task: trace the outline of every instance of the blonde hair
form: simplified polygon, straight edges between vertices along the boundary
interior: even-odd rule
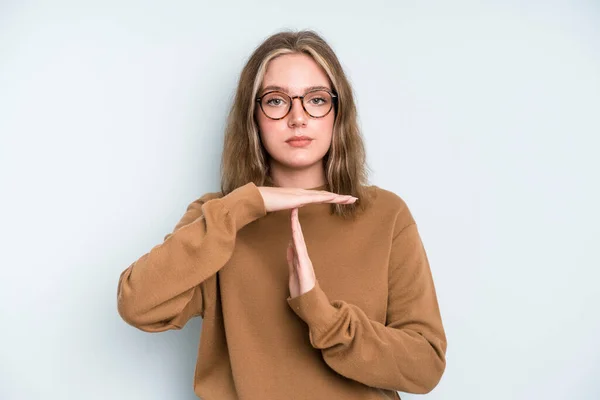
[[[261,142],[255,117],[256,97],[262,83],[268,63],[273,59],[284,54],[300,53],[309,55],[321,66],[328,76],[338,97],[335,109],[335,118],[331,147],[323,159],[328,190],[340,194],[348,194],[360,198],[355,204],[349,205],[331,204],[331,213],[344,217],[354,216],[358,210],[364,210],[368,203],[366,158],[364,145],[358,125],[356,108],[351,86],[335,53],[322,37],[312,31],[283,31],[268,37],[252,54],[241,72],[234,100],[227,121],[221,165],[221,189],[224,195],[251,181],[258,186],[272,185],[268,164],[268,154]]]

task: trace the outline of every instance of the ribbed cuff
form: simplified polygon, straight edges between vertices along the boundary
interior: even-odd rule
[[[265,216],[267,212],[265,206],[264,201],[260,192],[255,184],[251,182],[232,191],[232,192],[218,200],[228,212],[234,222],[238,231],[251,222]]]
[[[289,305],[296,314],[304,321],[308,324],[309,328],[319,331],[325,331],[337,318],[337,313],[339,309],[333,306],[317,282],[311,290],[297,297],[287,299]]]

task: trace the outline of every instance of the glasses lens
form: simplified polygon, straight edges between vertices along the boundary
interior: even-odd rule
[[[290,102],[290,98],[286,94],[279,92],[272,92],[263,96],[261,100],[261,105],[263,110],[268,117],[275,119],[283,118],[287,113],[289,108]]]
[[[304,106],[306,110],[311,116],[316,117],[323,117],[331,110],[332,106],[332,96],[326,91],[318,90],[307,93],[304,98]]]

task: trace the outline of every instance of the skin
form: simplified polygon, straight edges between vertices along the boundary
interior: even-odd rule
[[[316,283],[316,278],[304,239],[298,215],[298,208],[309,203],[331,203],[350,204],[356,201],[356,197],[344,196],[324,191],[304,190],[324,185],[326,182],[323,159],[331,145],[335,117],[334,110],[322,118],[312,118],[304,110],[300,99],[295,99],[289,114],[285,118],[278,120],[269,119],[258,106],[255,115],[263,145],[270,156],[270,175],[277,187],[260,187],[267,211],[275,211],[281,209],[291,209],[290,220],[292,235],[286,254],[289,270],[289,289],[291,298],[299,296],[313,289]],[[284,88],[283,92],[290,96],[303,95],[312,87],[332,88],[326,72],[309,56],[304,54],[286,54],[273,59],[268,64],[259,95],[269,91],[269,87],[275,86]],[[293,147],[285,141],[297,136],[307,136],[313,140],[307,147]]]
[[[329,149],[331,144],[335,114],[333,110],[326,116],[322,118],[312,118],[304,111],[300,99],[294,99],[291,112],[284,118],[280,120],[273,120],[268,118],[258,106],[256,110],[256,117],[262,142],[270,157],[270,174],[275,184],[280,187],[312,188],[324,185],[326,181],[322,160]],[[332,88],[327,75],[323,70],[310,56],[302,54],[287,54],[271,60],[267,67],[259,95],[269,91],[269,87],[276,86],[285,88],[285,93],[291,96],[303,95],[312,87],[318,86]],[[308,147],[294,148],[285,141],[295,136],[307,136],[313,139]]]

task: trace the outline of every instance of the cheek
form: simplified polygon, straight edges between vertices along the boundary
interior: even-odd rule
[[[258,107],[254,114],[255,116],[255,120],[257,124],[258,128],[258,131],[262,133],[264,131],[265,127],[265,118],[262,114],[262,113],[258,111]]]
[[[328,141],[331,141],[333,133],[333,128],[335,120],[334,115],[330,115],[325,118],[319,121],[319,130],[321,133],[322,137]]]
[[[281,131],[285,129],[285,124],[283,120],[279,121],[272,120],[267,118],[263,116],[258,116],[256,117],[259,132],[263,145],[268,149],[274,145],[278,137],[282,137]]]
[[[271,121],[261,114],[263,113],[257,112],[255,114],[255,119],[257,123],[258,129],[259,132],[262,139],[265,140],[267,135],[264,134],[269,131],[269,121]]]

